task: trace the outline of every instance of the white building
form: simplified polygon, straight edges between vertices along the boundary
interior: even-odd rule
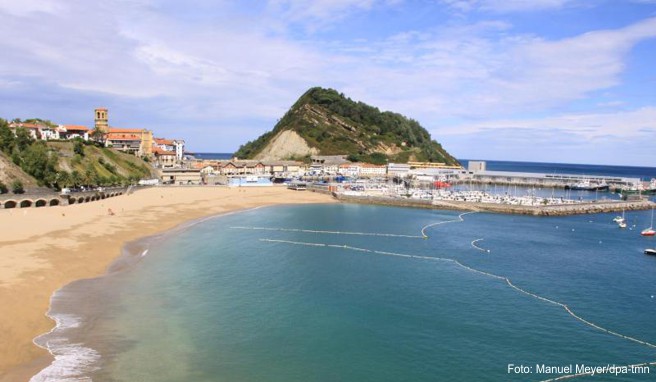
[[[400,176],[402,177],[408,175],[409,172],[411,167],[409,164],[389,163],[387,167],[387,173],[391,176]]]
[[[368,177],[385,176],[387,173],[387,167],[384,165],[376,165],[368,163],[362,163],[360,167],[360,175],[363,176]]]

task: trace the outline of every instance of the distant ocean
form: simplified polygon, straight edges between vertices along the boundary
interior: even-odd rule
[[[595,165],[581,164],[553,163],[529,162],[503,161],[486,160],[487,170],[494,171],[528,172],[539,173],[563,174],[584,175],[602,175],[622,177],[637,177],[643,180],[649,180],[656,177],[656,167],[622,166]],[[470,159],[459,159],[460,163],[466,167]]]
[[[194,157],[198,159],[211,160],[223,160],[230,159],[233,157],[233,153],[193,153]]]
[[[504,161],[486,160],[487,164],[487,169],[491,171],[501,171],[522,172],[545,173],[567,174],[580,175],[602,175],[622,177],[637,177],[643,180],[649,180],[656,177],[656,167],[620,166],[595,165],[579,164],[553,163]],[[195,153],[195,157],[199,159],[220,160],[231,159],[233,154],[231,153]],[[459,159],[461,164],[466,168],[470,159]]]

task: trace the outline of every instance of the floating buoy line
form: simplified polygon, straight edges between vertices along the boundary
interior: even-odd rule
[[[566,304],[528,291],[516,285],[507,277],[480,270],[466,265],[455,259],[449,258],[415,255],[369,249],[342,244],[330,244],[314,242],[308,242],[261,238],[261,242],[275,243],[300,246],[334,248],[368,254],[404,258],[451,263],[468,271],[499,280],[503,282],[516,291],[520,293],[541,301],[561,308],[569,315],[578,321],[596,330],[612,336],[654,349],[656,349],[656,344],[610,330],[583,318],[577,314]],[[320,234],[389,237],[420,239],[428,239],[426,232],[429,228],[440,225],[465,221],[463,216],[478,212],[470,211],[458,215],[456,219],[428,224],[421,228],[421,235],[411,235],[384,233],[318,230],[287,228],[253,227],[237,226],[229,227],[233,229],[267,231],[296,232]],[[539,382],[552,382],[593,375],[593,372],[564,375]],[[473,240],[470,245],[480,251],[489,253],[491,251],[477,245],[483,238]],[[627,367],[655,366],[656,361],[627,365]]]
[[[505,282],[511,288],[521,293],[547,303],[560,307],[571,316],[584,324],[604,333],[645,346],[652,348],[656,348],[655,344],[622,334],[603,327],[585,319],[575,313],[568,305],[539,295],[526,290],[516,285],[507,277],[498,275],[471,267],[462,263],[458,260],[449,258],[425,256],[406,254],[375,250],[347,245],[331,244],[273,239],[258,239],[263,242],[278,243],[293,245],[342,249],[371,254],[395,257],[417,259],[452,263],[466,270]]]
[[[463,216],[474,213],[478,212],[476,211],[469,211],[471,212],[460,213],[462,214],[458,215],[457,219],[447,221],[443,221],[430,224],[426,225],[427,226],[422,227],[421,232],[422,237],[424,238],[428,238],[428,237],[425,232],[425,230],[434,226],[451,223],[460,222],[464,222]]]
[[[481,247],[476,244],[477,243],[484,240],[485,239],[481,238],[479,239],[474,240],[470,243],[471,245],[471,246],[480,251],[489,253],[492,252],[488,249],[485,249]]]
[[[320,230],[316,230],[293,228],[258,227],[234,226],[230,227],[230,229],[248,230],[265,231],[295,232],[307,233],[322,234],[343,235],[366,236],[391,237],[403,238],[422,239],[426,237],[422,236],[414,235],[394,234],[386,233],[364,232],[340,231]]]

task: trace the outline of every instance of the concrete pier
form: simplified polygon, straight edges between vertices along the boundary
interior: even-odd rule
[[[420,208],[474,211],[509,214],[541,216],[557,216],[587,214],[642,210],[646,210],[656,207],[656,203],[645,200],[637,201],[599,201],[570,204],[539,206],[529,206],[502,204],[467,202],[434,200],[436,201],[399,198],[345,195],[334,192],[335,199],[345,202]]]

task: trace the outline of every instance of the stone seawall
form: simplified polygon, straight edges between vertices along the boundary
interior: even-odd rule
[[[449,209],[454,210],[476,211],[498,213],[543,216],[555,216],[585,214],[601,213],[651,209],[655,207],[656,203],[648,201],[605,201],[545,206],[526,206],[484,203],[448,201],[433,201],[393,198],[333,194],[337,199],[344,202],[420,208]]]

